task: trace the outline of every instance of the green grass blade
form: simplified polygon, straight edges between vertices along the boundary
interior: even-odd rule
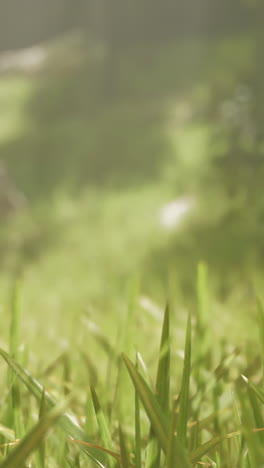
[[[254,434],[253,430],[255,425],[254,415],[253,414],[251,405],[248,396],[248,392],[243,392],[237,389],[237,394],[239,399],[242,423],[242,432],[245,439],[251,468],[258,468],[261,466],[260,453],[260,446],[258,438],[259,434]],[[248,391],[249,386],[246,390]]]
[[[212,393],[216,387],[219,380],[223,378],[232,364],[232,361],[236,358],[239,353],[239,349],[235,348],[234,350],[227,355],[223,357],[220,363],[214,371],[212,375],[208,377],[206,381],[203,380],[201,384],[201,390],[198,391],[195,397],[193,398],[192,403],[193,408],[199,409],[202,401]],[[201,366],[203,365],[196,362],[196,369],[199,365],[201,369]],[[201,382],[201,378],[197,382]],[[198,388],[199,389],[199,385]]]
[[[39,461],[42,468],[45,468],[45,452],[46,454],[45,440],[42,440],[39,445],[38,449],[39,455]],[[40,421],[47,413],[46,403],[45,396],[45,389],[43,389],[43,391],[40,402],[39,417]]]
[[[198,263],[197,286],[197,298],[198,302],[197,313],[197,319],[196,348],[197,350],[195,358],[198,364],[195,368],[196,378],[198,386],[200,387],[202,382],[200,383],[202,367],[208,367],[208,359],[210,359],[209,348],[210,350],[210,339],[208,323],[209,317],[209,305],[208,282],[208,269],[206,264],[202,262]]]
[[[41,419],[39,421],[33,428],[20,442],[17,446],[7,457],[0,466],[0,468],[21,468],[31,453],[38,448],[39,445],[47,434],[49,430],[53,427],[59,418],[65,411],[69,403],[69,400],[65,400],[63,403],[55,407]]]
[[[21,438],[24,436],[25,432],[23,420],[23,417],[21,405],[21,400],[20,389],[17,381],[14,381],[10,391],[10,400],[9,415],[8,420],[10,425],[14,428],[15,432],[16,438]]]
[[[198,447],[190,453],[190,459],[193,464],[198,463],[204,455],[205,455],[219,444],[224,441],[224,440],[235,436],[240,435],[240,433],[236,433],[232,434],[229,434],[221,436],[217,436],[211,439]]]
[[[146,459],[145,468],[159,468],[160,464],[160,457],[161,453],[160,444],[158,439],[152,426],[151,425],[150,431],[148,444],[147,448]]]
[[[232,391],[233,403],[233,416],[234,426],[237,427],[241,427],[242,421],[241,422],[241,417],[239,403],[237,397],[237,395],[233,392]],[[243,444],[243,437],[241,434],[241,436],[237,438],[234,449],[236,452],[236,456],[238,460],[241,459],[241,456]]]
[[[82,445],[88,447],[93,447],[98,449],[104,453],[110,455],[119,463],[121,460],[120,454],[116,452],[108,450],[108,449],[99,445],[87,442],[74,439],[71,439],[72,443],[78,445]],[[102,467],[104,468],[102,464],[98,465]]]
[[[5,351],[0,348],[0,355],[4,358],[7,363],[13,370],[20,379],[26,386],[30,392],[34,395],[37,400],[40,401],[43,393],[43,388],[39,382],[35,379],[25,370],[12,358]],[[74,439],[89,442],[91,442],[87,435],[69,414],[65,414],[59,419],[59,424],[62,430],[70,437]],[[103,468],[105,457],[100,450],[92,447],[90,448],[84,445],[80,448],[96,463]],[[45,391],[45,400],[48,407],[50,408],[54,407],[56,403],[54,399]]]
[[[138,393],[135,389],[135,468],[140,468],[142,467],[141,456],[141,433],[140,414],[140,400],[138,394]],[[136,359],[136,364],[135,366],[138,371],[138,353]]]
[[[174,402],[171,417],[169,431],[168,445],[166,461],[166,468],[172,468],[176,467],[183,468],[191,468],[191,464],[187,456],[185,449],[180,441],[177,432],[176,434],[178,401],[175,398]]]
[[[80,457],[80,456],[81,455],[77,454],[74,459],[74,468],[81,468]]]
[[[12,442],[15,440],[15,434],[14,430],[1,424],[0,425],[0,436],[3,436],[7,441]]]
[[[101,406],[96,393],[95,389],[91,386],[90,388],[94,409],[96,416],[99,429],[102,442],[103,446],[107,449],[109,450],[113,450],[113,444],[110,432],[110,429],[109,429]],[[112,467],[116,466],[116,464],[112,457],[109,456],[108,459],[109,466]]]
[[[122,350],[129,353],[134,342],[135,337],[134,330],[135,312],[137,304],[139,294],[140,286],[140,277],[136,276],[129,281],[127,294],[128,298],[128,304],[126,312],[124,319],[124,325],[122,330],[121,341],[120,345]]]
[[[68,385],[69,385],[69,382],[71,382],[71,370],[69,357],[67,353],[64,353],[63,366],[63,379],[65,383],[64,386],[64,392],[66,397],[70,392]]]
[[[192,468],[192,465],[189,459],[185,449],[180,442],[177,436],[177,435],[174,434],[169,441],[168,450],[168,454],[166,460],[166,468]]]
[[[264,420],[261,409],[260,408],[258,402],[260,402],[263,406],[264,402],[264,395],[263,391],[256,386],[256,385],[251,382],[245,377],[243,375],[243,379],[247,385],[247,391],[253,415],[255,420],[255,424],[256,428],[264,428]],[[258,435],[260,443],[263,444],[264,440],[264,436],[263,432],[259,432]]]
[[[133,352],[134,346],[136,346],[135,329],[135,313],[139,294],[140,282],[140,278],[136,276],[128,282],[126,295],[127,297],[127,306],[124,310],[124,314],[120,322],[118,334],[117,348],[123,352],[129,354]],[[117,397],[116,401],[117,411],[119,415],[119,419],[124,425],[127,420],[127,408],[130,404],[130,380],[125,367],[120,359],[119,366],[119,371],[117,385]]]
[[[150,389],[143,378],[138,372],[133,364],[126,355],[122,355],[128,371],[135,388],[143,405],[150,422],[162,448],[165,453],[167,449],[167,444],[168,422],[166,416],[158,402],[156,397]]]
[[[255,395],[262,404],[264,404],[264,392],[258,387],[250,381],[244,376],[242,374],[242,377],[244,381],[250,389]]]
[[[129,468],[131,467],[129,458],[129,454],[126,443],[125,439],[121,426],[119,426],[119,441],[120,445],[121,463],[121,467],[124,468]]]
[[[222,443],[225,440],[230,439],[236,437],[241,437],[242,432],[240,431],[236,431],[234,432],[217,436],[211,439],[198,447],[190,453],[190,459],[193,464],[198,463],[201,459],[204,456],[218,445]],[[252,431],[252,436],[256,438],[256,433],[255,435]]]
[[[257,307],[258,313],[259,331],[260,349],[261,353],[262,363],[262,368],[264,368],[264,310],[262,302],[259,297],[258,299],[257,297]]]
[[[254,417],[255,421],[255,427],[258,428],[264,428],[264,419],[261,411],[259,402],[254,392],[250,386],[248,388],[248,394],[249,400]],[[264,441],[264,436],[263,432],[259,432],[258,435],[259,441],[262,445]]]
[[[97,428],[96,418],[94,412],[94,408],[92,399],[91,394],[90,392],[87,392],[86,409],[86,413],[85,430],[87,434],[90,438],[94,437],[96,432]]]
[[[169,408],[169,403],[170,381],[170,332],[169,309],[168,304],[165,310],[163,324],[160,348],[158,368],[156,382],[156,391],[157,399],[165,414],[168,418]]]
[[[19,335],[20,313],[20,283],[16,282],[12,295],[11,302],[11,314],[10,331],[10,335],[9,339],[10,339],[9,351],[11,356],[15,359],[17,359],[18,355],[20,340]]]
[[[169,417],[169,403],[170,381],[170,335],[169,306],[167,305],[165,309],[162,331],[160,346],[158,368],[156,382],[156,395],[159,403],[167,418]],[[151,425],[146,462],[146,468],[159,468],[160,464],[160,444],[152,426]]]
[[[142,371],[142,374],[147,383],[150,387],[153,392],[155,391],[155,386],[148,371],[147,365],[146,364],[141,354],[138,351],[137,355],[138,363],[138,369],[141,374]]]
[[[8,372],[8,382],[10,390],[9,400],[8,419],[9,425],[13,427],[15,431],[16,438],[22,438],[25,432],[24,428],[23,419],[20,401],[20,390],[17,383],[13,373],[9,367]],[[12,292],[11,303],[11,314],[9,344],[9,351],[11,356],[16,360],[19,354],[20,336],[19,338],[20,332],[20,283],[17,281]]]
[[[203,262],[198,263],[197,286],[198,309],[198,316],[199,328],[204,331],[208,321],[209,308],[208,303],[209,303],[208,294],[208,270],[207,265]]]
[[[179,411],[177,425],[177,432],[179,440],[184,448],[186,446],[187,426],[188,415],[189,403],[189,387],[191,368],[191,317],[189,313],[187,324],[186,336],[185,345],[184,364],[183,371],[180,396]]]

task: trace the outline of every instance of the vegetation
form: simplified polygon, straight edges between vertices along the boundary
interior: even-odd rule
[[[260,334],[260,346],[250,362],[245,356],[245,350],[234,348],[225,343],[217,343],[209,327],[207,272],[205,265],[201,264],[198,273],[198,307],[195,315],[187,318],[185,345],[183,358],[177,351],[174,326],[170,325],[172,316],[170,306],[166,307],[157,362],[156,383],[151,378],[142,353],[133,351],[120,355],[117,348],[113,348],[109,337],[102,335],[98,328],[95,333],[97,344],[108,352],[108,376],[98,374],[97,360],[87,347],[79,349],[79,361],[74,361],[74,349],[77,345],[78,337],[73,348],[49,365],[45,372],[40,373],[37,380],[17,362],[26,361],[25,351],[20,349],[19,325],[18,286],[14,294],[10,328],[10,347],[9,354],[1,348],[0,353],[8,365],[7,385],[8,391],[2,400],[1,421],[1,467],[44,466],[66,466],[137,467],[178,467],[187,468],[201,465],[216,467],[260,467],[264,458],[262,439],[264,394],[262,390],[263,380],[262,354],[264,330],[264,311],[259,301],[258,306],[258,315]],[[133,320],[129,314],[127,326],[121,331],[128,344],[133,342]],[[85,384],[77,384],[76,371]],[[69,406],[72,415],[64,412]],[[46,435],[56,423],[51,435]]]
[[[110,88],[105,78],[106,64],[104,50],[74,35],[43,46],[45,61],[32,70],[10,70],[0,75],[0,101],[3,120],[0,131],[0,146],[3,169],[0,190],[0,308],[2,328],[0,347],[1,361],[0,462],[2,467],[129,467],[141,468],[208,466],[224,468],[259,468],[264,464],[263,441],[263,365],[264,315],[261,302],[256,300],[263,287],[263,226],[262,177],[263,173],[262,98],[262,62],[259,58],[262,33],[255,32],[220,37],[170,40],[155,47],[136,45],[118,51]],[[163,208],[179,199],[191,207],[181,222],[172,226],[162,224]]]

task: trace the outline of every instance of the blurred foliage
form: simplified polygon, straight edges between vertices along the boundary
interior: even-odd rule
[[[0,26],[0,49],[5,50],[26,47],[41,41],[54,38],[70,30],[79,28],[87,32],[89,36],[98,41],[105,41],[109,46],[122,47],[126,44],[144,43],[197,35],[203,36],[232,33],[261,25],[263,14],[263,2],[259,0],[204,0],[184,0],[186,2],[165,0],[162,3],[158,0],[143,0],[139,3],[120,0],[79,0],[73,4],[70,0],[48,0],[44,3],[40,0],[24,0],[23,4],[18,0],[13,0],[1,4]]]
[[[201,259],[206,261],[219,290],[224,293],[235,280],[248,286],[249,275],[259,273],[263,266],[263,210],[262,191],[263,169],[263,102],[261,49],[262,33],[257,30],[249,33],[213,35],[209,38],[183,37],[164,42],[137,44],[110,49],[81,35],[66,36],[43,46],[45,58],[34,70],[8,70],[0,76],[0,93],[4,123],[0,136],[1,157],[16,190],[26,196],[27,206],[1,219],[0,250],[3,277],[23,271],[28,282],[27,299],[34,303],[41,287],[49,291],[40,310],[45,310],[47,300],[50,316],[59,307],[53,295],[61,293],[61,312],[66,304],[85,304],[88,299],[114,310],[116,304],[107,302],[113,288],[122,288],[127,277],[141,271],[143,275],[143,289],[160,300],[164,299],[164,291],[174,281],[186,297],[193,297],[196,266]],[[180,225],[168,232],[160,223],[160,209],[169,201],[186,196],[194,201],[194,208]],[[78,279],[78,287],[75,291],[69,286]]]

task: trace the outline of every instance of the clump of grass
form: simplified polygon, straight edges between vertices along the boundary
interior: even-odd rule
[[[125,330],[130,342],[128,353],[123,353],[120,359],[113,353],[113,362],[119,369],[115,388],[107,390],[107,396],[113,395],[113,401],[106,400],[103,387],[95,388],[91,385],[84,389],[74,389],[75,393],[85,394],[86,403],[78,402],[85,417],[81,419],[78,410],[75,417],[65,411],[70,407],[74,408],[76,399],[70,394],[65,397],[65,391],[55,399],[19,362],[19,288],[15,289],[11,318],[10,335],[10,353],[0,349],[0,354],[9,366],[8,382],[9,394],[6,413],[2,411],[0,455],[0,468],[23,467],[30,459],[31,467],[42,468],[53,466],[117,468],[187,468],[203,466],[223,468],[260,468],[264,464],[263,365],[255,362],[244,367],[240,376],[242,357],[236,366],[238,371],[235,377],[229,369],[238,357],[238,351],[228,352],[223,349],[219,364],[213,368],[209,354],[214,354],[215,344],[208,329],[209,309],[206,266],[200,265],[198,276],[198,313],[193,318],[190,313],[187,318],[184,354],[183,360],[177,356],[177,365],[182,367],[182,376],[179,382],[174,378],[176,361],[170,321],[171,314],[169,304],[165,309],[158,356],[156,380],[152,385],[145,363],[143,368],[141,354],[137,353],[134,361],[130,330]],[[264,312],[260,301],[258,307],[260,338],[261,362],[263,361]],[[123,398],[127,403],[127,412],[134,414],[134,426],[127,424],[123,406],[115,401]],[[30,394],[37,400],[38,418],[34,414],[34,407]],[[70,379],[68,358],[63,360],[67,364],[64,377]],[[123,382],[125,378],[129,378],[129,386]],[[25,386],[27,390],[27,397],[23,394]],[[96,367],[96,357],[92,365]],[[47,437],[52,428],[52,436]],[[129,327],[133,326],[129,319]]]

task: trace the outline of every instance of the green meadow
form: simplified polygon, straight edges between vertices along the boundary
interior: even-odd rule
[[[220,38],[188,40],[118,51],[113,70],[105,59],[104,50],[74,35],[39,46],[42,59],[32,68],[15,67],[3,71],[0,58],[0,156],[4,174],[0,188],[0,370],[0,468],[17,467],[185,468],[205,466],[221,468],[261,468],[264,464],[263,375],[264,311],[262,303],[263,277],[263,216],[262,185],[264,176],[262,125],[262,64],[258,59],[260,46],[253,33]]]

